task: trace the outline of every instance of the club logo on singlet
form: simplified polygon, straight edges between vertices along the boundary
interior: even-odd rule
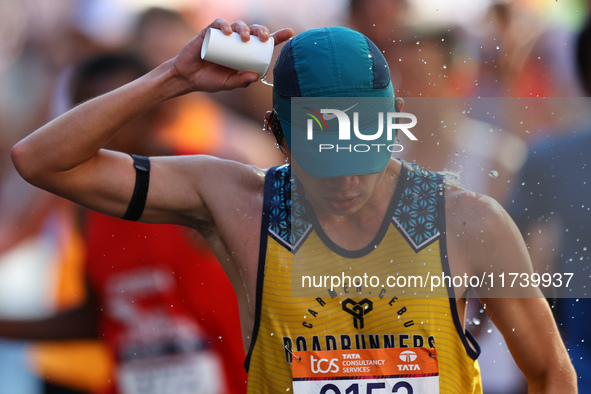
[[[364,316],[373,310],[373,302],[366,298],[358,302],[353,301],[353,300],[349,298],[342,302],[342,309],[349,314],[353,316],[353,324],[356,329],[364,329]]]

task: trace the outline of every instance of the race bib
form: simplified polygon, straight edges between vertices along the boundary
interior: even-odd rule
[[[437,352],[434,348],[415,347],[417,348],[398,348],[376,349],[320,351],[307,351],[293,352],[292,365],[293,387],[295,394],[384,394],[388,393],[411,394],[439,394],[439,378]]]

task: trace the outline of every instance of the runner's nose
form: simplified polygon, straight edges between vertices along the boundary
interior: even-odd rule
[[[347,190],[358,185],[359,181],[359,176],[341,176],[343,177],[327,178],[326,180],[326,184],[329,188],[334,189],[343,190]]]

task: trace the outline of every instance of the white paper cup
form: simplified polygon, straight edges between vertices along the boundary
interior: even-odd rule
[[[248,42],[242,41],[239,34],[235,32],[228,36],[218,29],[210,28],[207,32],[201,50],[201,58],[205,60],[237,70],[241,72],[250,71],[259,74],[259,78],[265,78],[272,59],[274,44],[273,38],[269,38],[267,42],[261,42],[259,38],[255,36],[251,36]]]

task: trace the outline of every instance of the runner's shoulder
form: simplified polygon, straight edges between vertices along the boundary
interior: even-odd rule
[[[447,186],[446,195],[446,222],[448,230],[462,233],[467,231],[475,233],[488,229],[493,231],[498,228],[503,226],[508,217],[503,207],[493,198],[489,196],[471,191],[459,185]]]

